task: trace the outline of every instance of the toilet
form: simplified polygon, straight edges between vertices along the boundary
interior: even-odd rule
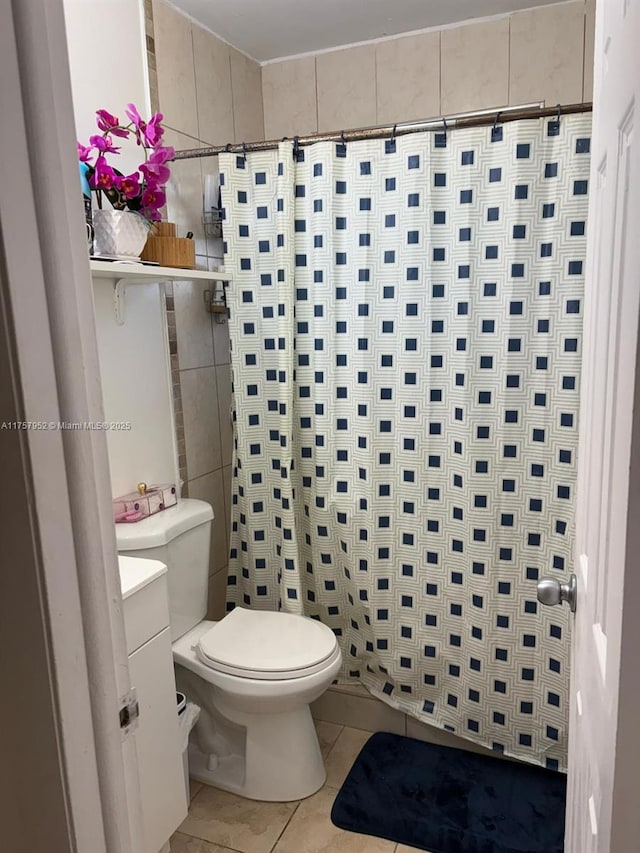
[[[326,775],[309,705],[325,691],[341,668],[341,653],[333,631],[315,619],[281,612],[257,611],[237,607],[218,622],[204,620],[207,609],[210,532],[213,514],[210,504],[192,499],[183,499],[176,505],[136,523],[115,525],[119,554],[159,560],[167,566],[169,612],[177,688],[202,709],[189,746],[189,771],[192,778],[251,799],[271,801],[291,801],[309,796],[323,786]]]

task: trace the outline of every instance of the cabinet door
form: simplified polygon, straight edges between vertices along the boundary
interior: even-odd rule
[[[138,761],[145,844],[144,853],[157,853],[186,816],[187,810],[179,727],[177,713],[170,629],[166,628],[129,656],[131,684],[136,688],[140,710],[139,725],[135,733]]]

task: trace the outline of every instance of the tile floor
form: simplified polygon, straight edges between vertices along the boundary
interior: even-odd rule
[[[270,803],[253,801],[192,781],[192,797],[188,816],[171,840],[171,853],[409,853],[418,849],[386,840],[344,831],[331,824],[330,811],[336,795],[361,748],[372,733],[327,722],[317,722],[316,727],[327,770],[327,782],[320,791],[305,800],[287,803]]]

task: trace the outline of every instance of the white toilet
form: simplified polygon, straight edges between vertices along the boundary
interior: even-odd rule
[[[210,532],[213,513],[208,503],[185,498],[176,505],[137,523],[115,525],[119,554],[158,559],[168,567],[169,609],[177,687],[202,708],[189,748],[189,774],[198,780],[252,799],[284,802],[308,797],[322,786],[326,776],[309,705],[327,689],[341,667],[341,653],[333,631],[318,621],[292,614],[236,608],[219,622],[206,621]]]

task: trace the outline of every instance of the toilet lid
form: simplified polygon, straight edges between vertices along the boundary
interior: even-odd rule
[[[249,610],[237,607],[201,637],[196,647],[196,651],[201,661],[214,669],[246,677],[270,679],[300,677],[322,669],[325,662],[336,655],[337,643],[334,633],[319,621],[302,616],[280,612]]]

